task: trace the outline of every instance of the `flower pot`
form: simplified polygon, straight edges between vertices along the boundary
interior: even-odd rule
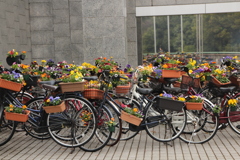
[[[177,70],[162,70],[162,77],[165,78],[179,78],[181,75],[181,71]]]
[[[203,106],[203,101],[202,103],[190,102],[185,102],[185,103],[187,110],[202,110]]]
[[[0,88],[3,88],[18,92],[19,91],[21,90],[22,86],[22,84],[20,83],[18,83],[2,79],[0,79]]]
[[[103,97],[103,93],[105,93],[101,90],[97,89],[85,89],[83,92],[83,96],[87,99],[102,99]]]
[[[9,112],[4,111],[5,115],[5,119],[13,121],[24,122],[26,122],[28,120],[28,116],[30,113],[30,111],[26,110],[26,112],[25,110],[26,114],[22,114]]]
[[[139,126],[142,120],[142,118],[137,117],[133,115],[126,113],[128,112],[121,111],[121,117],[120,118],[125,121],[129,123],[133,124],[137,126]]]
[[[9,55],[6,59],[7,64],[10,66],[15,62],[15,63],[20,64],[21,64],[20,56],[10,57]]]
[[[179,101],[167,98],[162,97],[158,97],[156,100],[156,107],[159,107],[161,109],[165,109],[175,111],[181,111],[184,106],[184,102],[183,101]]]
[[[67,83],[59,83],[62,93],[67,92],[82,91],[84,91],[84,88],[85,82],[71,82]]]
[[[172,85],[175,87],[176,87],[180,88],[181,84],[181,82],[176,82]]]
[[[129,85],[123,86],[117,86],[115,89],[116,94],[125,94],[129,92],[130,88],[130,83]]]
[[[115,132],[115,126],[108,126],[108,130],[111,132]]]
[[[36,75],[37,76],[29,75],[23,75],[24,81],[25,81],[27,86],[37,86],[38,85],[37,81],[38,83],[38,78],[40,78],[40,76]]]
[[[234,83],[234,85],[239,87],[240,85],[240,78],[239,78],[235,76],[232,75],[229,77],[229,81],[230,80],[233,85]]]
[[[43,109],[44,109],[46,113],[50,113],[63,112],[66,108],[65,104],[63,101],[60,105],[52,106],[44,106]]]
[[[219,87],[222,86],[228,85],[231,84],[231,81],[226,83],[222,83],[213,76],[211,78],[211,82],[215,84],[215,85]]]
[[[22,54],[19,56],[21,60],[24,60],[26,57],[26,55],[24,54]]]

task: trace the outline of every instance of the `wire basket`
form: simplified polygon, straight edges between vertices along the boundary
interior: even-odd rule
[[[201,88],[200,78],[193,78],[189,76],[185,75],[182,75],[182,79],[180,87],[182,88],[180,89],[188,89],[189,87],[189,86],[195,89],[197,89]]]

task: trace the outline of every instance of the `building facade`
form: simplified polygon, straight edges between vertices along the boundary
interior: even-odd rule
[[[136,66],[141,63],[143,54],[142,47],[142,35],[140,27],[142,22],[141,17],[158,16],[162,16],[163,13],[154,11],[160,6],[169,7],[170,14],[174,13],[173,11],[181,7],[185,6],[187,10],[191,10],[191,5],[222,4],[239,4],[240,0],[0,0],[0,24],[1,28],[0,33],[0,39],[1,63],[6,66],[5,57],[8,51],[14,48],[18,51],[27,50],[27,59],[22,63],[29,63],[35,60],[39,62],[43,59],[47,60],[52,59],[56,62],[65,60],[69,63],[81,64],[83,62],[87,62],[94,63],[94,58],[101,57],[112,57],[123,66],[129,64]],[[240,8],[236,5],[236,11],[231,12],[240,12]],[[143,12],[144,8],[148,8],[148,11]],[[155,48],[159,47],[156,43]],[[151,14],[152,11],[157,14]]]

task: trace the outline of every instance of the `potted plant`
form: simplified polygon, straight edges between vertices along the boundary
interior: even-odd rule
[[[135,125],[138,126],[139,126],[142,120],[143,114],[142,116],[141,112],[139,112],[138,108],[132,108],[124,106],[124,108],[121,112],[121,119],[125,121]]]
[[[238,103],[238,100],[236,99],[229,99],[227,105],[227,107],[231,107],[231,111],[236,111],[237,108],[236,107]]]
[[[100,90],[101,85],[99,81],[95,80],[92,80],[86,83],[85,84],[84,88],[83,95],[86,99],[102,99],[103,97],[103,92],[104,94],[103,90]]]
[[[187,96],[185,104],[187,109],[190,110],[202,110],[203,106],[203,100],[200,96],[199,94],[199,96],[195,95],[192,95],[188,97]]]
[[[77,69],[73,70],[71,70],[68,75],[66,72],[66,74],[62,74],[62,76],[57,79],[63,82],[60,83],[59,84],[61,88],[62,92],[66,92],[83,91],[84,89],[85,81],[84,81],[82,73]]]
[[[7,89],[14,91],[20,91],[22,87],[22,85],[24,81],[23,80],[23,76],[19,73],[14,72],[16,71],[9,72],[11,71],[3,71],[0,75],[0,88],[4,88]]]
[[[20,106],[14,106],[13,104],[9,104],[9,105],[7,108],[6,106],[4,111],[5,113],[5,118],[8,120],[23,122],[26,122],[28,120],[28,116],[30,113],[30,111],[28,111],[26,105]]]
[[[213,71],[213,74],[211,80],[216,86],[222,86],[231,84],[231,82],[226,75],[225,71],[220,69],[217,69]]]
[[[157,106],[161,109],[165,109],[175,111],[181,111],[184,105],[184,103],[185,99],[181,97],[176,97],[171,94],[165,93],[161,93],[163,94],[160,94],[158,98],[157,97],[156,102]]]
[[[18,65],[19,64],[21,63],[19,54],[16,50],[15,52],[15,49],[13,49],[7,53],[7,57],[6,60],[7,64],[11,66],[15,61]]]
[[[60,97],[56,97],[54,98],[53,96],[49,96],[51,97],[45,99],[43,104],[43,108],[47,114],[48,113],[62,112],[66,109],[64,101],[61,100]]]
[[[177,65],[178,67],[178,61],[171,59],[172,60],[168,61],[168,63],[162,65],[162,77],[165,78],[178,78],[181,76],[181,72],[178,68]]]
[[[112,119],[104,123],[107,124],[108,128],[110,132],[115,132],[115,128],[117,124],[116,123],[114,118],[110,118]]]

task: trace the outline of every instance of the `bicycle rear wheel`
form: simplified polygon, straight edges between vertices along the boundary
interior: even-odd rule
[[[227,112],[228,122],[232,130],[238,134],[240,134],[240,99],[239,101],[240,95],[236,96],[238,97],[233,97],[238,101],[236,106],[234,107],[229,107],[227,108]]]
[[[186,124],[186,111],[183,106],[182,111],[174,111],[166,109],[162,109],[155,107],[149,107],[146,112],[145,117],[146,129],[147,134],[152,138],[157,141],[162,142],[168,142],[173,140],[177,138],[181,133],[184,129]]]
[[[4,118],[4,108],[2,104],[1,103],[0,110],[0,146],[1,146],[7,143],[13,136],[15,131],[16,125],[17,124],[13,121],[9,121]]]
[[[66,109],[65,111],[56,113],[52,113],[48,115],[47,122],[48,130],[50,134],[54,141],[61,145],[65,147],[78,147],[88,142],[93,136],[95,132],[96,128],[96,116],[94,112],[94,108],[92,107],[90,103],[88,103],[86,99],[79,97],[73,97],[67,96],[69,97],[64,98]]]
[[[179,137],[181,140],[187,143],[197,144],[201,144],[207,142],[213,138],[216,133],[218,129],[219,120],[218,116],[213,113],[212,108],[214,106],[209,100],[205,99],[204,100],[203,109],[199,111],[193,110],[187,110],[187,123],[185,128],[181,135]]]
[[[112,135],[112,132],[109,131],[108,126],[108,125],[104,123],[110,121],[113,116],[112,116],[110,111],[105,107],[104,106],[100,108],[98,108],[97,115],[97,128],[94,135],[90,140],[89,142],[85,144],[80,146],[81,149],[88,152],[93,152],[97,151],[101,149],[108,144],[109,141]]]

